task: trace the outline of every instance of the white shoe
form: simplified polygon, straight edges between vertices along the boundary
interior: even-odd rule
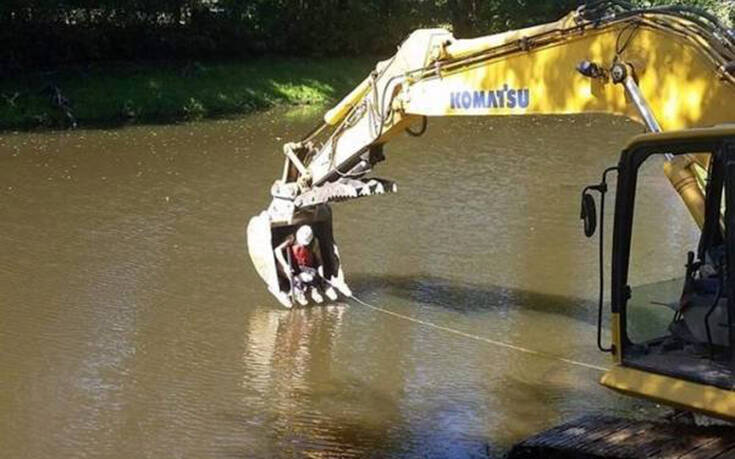
[[[328,298],[332,301],[336,301],[338,297],[337,293],[333,287],[330,286],[326,288],[325,293]]]
[[[321,303],[325,300],[316,288],[312,288],[311,291],[311,296],[314,302],[319,303]]]
[[[303,292],[299,291],[297,291],[294,296],[296,300],[300,305],[305,306],[309,303],[306,297]]]

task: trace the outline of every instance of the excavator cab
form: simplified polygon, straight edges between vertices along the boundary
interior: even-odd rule
[[[735,278],[729,276],[729,267],[735,263],[735,126],[643,135],[634,139],[622,153],[617,171],[612,267],[611,316],[612,345],[606,348],[597,340],[601,349],[612,353],[615,365],[602,378],[601,383],[614,390],[684,409],[730,420],[735,419]],[[658,168],[662,162],[666,168],[673,163],[705,166],[703,181],[691,173],[689,185],[703,187],[702,202],[691,202],[682,191],[684,184],[674,183],[699,225],[666,216],[667,228],[652,232],[650,224],[642,225],[651,214],[669,210],[657,194],[646,190],[644,182],[648,176],[644,171],[652,164]],[[603,183],[584,189],[582,217],[585,221],[585,233],[590,237],[596,225],[596,209],[589,196],[592,189],[603,193],[608,189],[603,178]],[[647,192],[653,205],[643,206]]]

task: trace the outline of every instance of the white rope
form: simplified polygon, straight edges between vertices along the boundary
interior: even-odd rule
[[[603,372],[607,371],[607,368],[566,358],[560,356],[523,347],[468,333],[422,320],[385,309],[372,305],[352,295],[350,298],[361,305],[376,311],[431,328],[443,331],[496,346],[547,359],[559,361],[567,364]]]

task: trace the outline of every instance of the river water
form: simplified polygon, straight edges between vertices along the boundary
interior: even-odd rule
[[[583,238],[578,218],[580,186],[597,181],[603,168],[616,162],[619,150],[641,127],[625,119],[603,116],[433,119],[423,139],[400,137],[386,148],[387,159],[375,172],[398,182],[399,194],[335,204],[335,230],[349,284],[359,298],[402,317],[352,303],[293,310],[283,310],[269,294],[251,266],[243,244],[246,220],[266,206],[271,182],[281,172],[281,144],[305,134],[318,118],[318,111],[278,109],[234,120],[70,132],[0,134],[0,455],[8,457],[66,457],[373,456],[401,455],[431,457],[498,456],[523,437],[581,415],[595,413],[642,416],[664,412],[652,404],[616,395],[596,384],[602,372],[584,365],[607,366],[608,358],[595,347],[597,278],[596,241]],[[657,204],[672,210],[649,223],[665,246],[671,218],[689,218],[658,170],[645,185],[659,191]],[[650,283],[671,278],[642,256],[641,267]],[[544,351],[542,357],[517,348]]]

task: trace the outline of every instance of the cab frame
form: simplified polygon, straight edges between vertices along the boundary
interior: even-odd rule
[[[601,383],[614,390],[725,419],[735,422],[735,377],[731,377],[729,386],[714,383],[702,377],[672,368],[653,368],[641,365],[627,354],[634,344],[629,338],[627,327],[627,308],[631,293],[628,276],[639,167],[654,154],[679,155],[704,152],[711,153],[709,180],[706,191],[705,222],[702,230],[698,252],[702,256],[703,246],[712,241],[720,230],[720,205],[723,198],[726,203],[724,218],[724,241],[727,266],[735,266],[735,127],[721,127],[642,135],[634,138],[622,152],[617,169],[618,172],[613,237],[612,272],[611,276],[612,350],[614,365],[602,378]],[[726,278],[727,309],[731,318],[735,317],[735,275]],[[735,376],[735,333],[730,327],[729,368]]]

